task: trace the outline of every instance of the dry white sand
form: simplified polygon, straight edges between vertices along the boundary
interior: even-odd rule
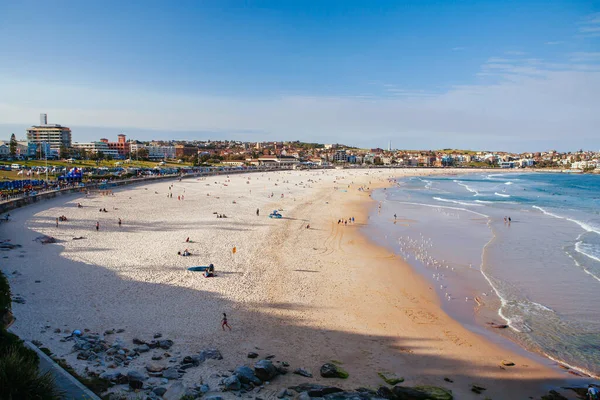
[[[448,387],[462,398],[478,398],[469,387],[472,382],[488,388],[486,396],[505,399],[507,394],[538,395],[542,386],[566,376],[561,372],[492,343],[462,327],[442,312],[430,286],[398,257],[374,245],[359,233],[359,226],[365,223],[370,200],[367,192],[357,190],[361,186],[382,186],[390,176],[456,172],[446,170],[345,170],[272,172],[167,181],[115,190],[114,195],[70,195],[13,211],[14,221],[0,226],[0,239],[10,239],[24,248],[7,253],[1,268],[9,276],[13,292],[26,298],[26,304],[13,304],[17,320],[12,329],[27,340],[38,340],[81,371],[87,366],[98,372],[105,369],[76,359],[71,342],[58,342],[63,335],[53,333],[54,329],[85,329],[101,333],[110,328],[123,328],[126,332],[108,337],[109,342],[118,336],[129,342],[135,336],[149,340],[156,331],[175,342],[172,352],[176,359],[211,346],[220,349],[225,358],[187,371],[184,380],[187,384],[198,383],[201,377],[216,389],[216,380],[209,375],[252,361],[245,358],[248,351],[276,355],[276,360],[290,362],[291,368],[304,367],[315,373],[314,382],[324,381],[317,375],[321,363],[339,359],[350,373],[350,380],[334,383],[349,388],[382,384],[376,373],[387,369],[405,377],[407,385],[425,384]],[[200,273],[187,271],[188,266],[215,264],[217,277],[205,279]],[[278,387],[308,380],[290,373],[273,382],[271,395]],[[59,239],[57,244],[43,245],[33,240],[43,234]],[[220,325],[222,313],[227,312],[233,331],[223,332]],[[130,364],[130,369],[142,369],[152,352]],[[356,217],[356,225],[337,225],[338,218]],[[266,216],[274,209],[282,209],[283,219],[271,219]],[[503,359],[511,359],[517,366],[503,369],[498,366]],[[56,218],[64,214],[69,220],[56,226]],[[189,258],[176,255],[187,248],[193,254]],[[443,377],[454,379],[454,383],[444,382]],[[214,213],[225,214],[228,218],[218,218]]]

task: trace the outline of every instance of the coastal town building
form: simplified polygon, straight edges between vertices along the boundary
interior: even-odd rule
[[[113,158],[119,158],[119,154],[116,149],[112,149],[108,146],[107,142],[101,141],[88,142],[78,143],[73,143],[72,147],[77,150],[82,150],[89,154],[101,154]]]
[[[42,148],[44,143],[48,144],[51,151],[59,155],[62,148],[70,148],[72,144],[71,129],[67,127],[57,124],[47,124],[47,114],[41,114],[40,119],[40,125],[36,126],[33,126],[27,130],[27,138],[28,142],[33,143]]]
[[[105,138],[101,138],[100,141],[106,143],[109,149],[109,150],[113,150],[117,152],[117,157],[122,158],[129,157],[131,151],[130,144],[126,139],[126,134],[119,134],[117,137],[117,142],[110,142]]]

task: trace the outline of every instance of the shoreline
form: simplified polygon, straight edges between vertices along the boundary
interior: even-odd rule
[[[175,203],[170,220],[150,213],[165,197],[152,195],[153,188],[164,193],[166,183],[142,185],[117,192],[115,198],[67,196],[15,212],[17,217],[29,216],[21,236],[23,244],[38,234],[54,232],[51,216],[58,212],[79,213],[66,203],[90,202],[115,207],[146,219],[138,223],[124,217],[124,232],[108,227],[114,240],[100,232],[92,250],[80,241],[68,241],[69,237],[92,236],[89,210],[81,210],[81,225],[75,216],[71,227],[57,229],[60,244],[35,247],[44,254],[25,253],[23,262],[9,254],[14,265],[27,262],[29,268],[10,281],[15,293],[26,295],[38,310],[26,305],[16,305],[14,330],[30,339],[39,339],[57,354],[82,367],[70,351],[70,344],[61,344],[48,328],[38,334],[39,324],[89,327],[93,332],[123,326],[125,340],[159,331],[173,339],[182,354],[209,344],[221,349],[228,363],[243,363],[245,353],[257,347],[290,361],[292,366],[316,369],[318,364],[333,359],[342,360],[350,373],[352,385],[372,385],[379,381],[375,371],[393,370],[404,375],[407,384],[447,385],[461,398],[470,398],[470,384],[476,381],[489,389],[485,394],[522,393],[542,394],[544,387],[576,381],[531,360],[501,348],[469,330],[447,316],[418,272],[386,249],[371,244],[356,228],[367,220],[369,193],[356,190],[371,178],[384,184],[391,171],[349,171],[303,171],[265,174],[246,180],[247,176],[209,177],[204,181],[175,182],[178,189],[187,190],[185,202]],[[175,257],[173,266],[164,266],[164,252],[183,239],[167,240],[155,230],[162,229],[184,237],[203,232],[193,252],[214,259],[220,279],[211,281],[180,270],[183,259]],[[234,330],[229,337],[219,333],[218,318],[219,310],[229,310]],[[74,281],[61,299],[46,284],[64,286],[60,278],[68,276]],[[283,208],[284,220],[267,220],[261,214],[266,207]],[[334,223],[341,216],[359,216],[355,225],[341,227]],[[210,209],[219,208],[231,217],[223,222],[212,219]],[[284,194],[282,186],[286,185],[285,197],[265,199],[271,190]],[[503,369],[497,366],[507,357],[517,365]],[[291,383],[300,377],[281,376],[281,384]],[[164,299],[157,310],[150,302],[157,296]],[[238,253],[234,256],[222,252],[237,245]],[[456,383],[446,384],[441,377],[450,375]],[[61,263],[49,267],[43,256]],[[34,271],[45,285],[31,281]],[[350,183],[349,191],[332,189]],[[78,311],[74,317],[68,309],[70,303]],[[260,204],[261,218],[252,215]],[[258,196],[245,194],[250,187]],[[211,306],[186,308],[199,303]],[[125,193],[136,199],[130,204]],[[324,381],[316,376],[316,384]]]
[[[490,230],[491,236],[480,251],[481,255],[482,266],[476,269],[478,277],[470,276],[468,271],[461,271],[459,276],[445,276],[453,286],[458,284],[459,288],[458,292],[463,296],[468,295],[467,300],[473,301],[467,305],[452,306],[448,303],[442,302],[442,292],[435,291],[441,307],[452,318],[471,331],[479,334],[511,351],[530,357],[559,371],[568,370],[571,375],[597,380],[598,376],[582,367],[575,366],[567,361],[553,357],[541,349],[531,348],[517,338],[509,328],[506,332],[500,329],[493,329],[497,326],[510,323],[509,319],[503,315],[500,308],[504,301],[494,284],[490,280],[484,269],[487,247],[497,239],[494,229],[490,225],[491,221],[487,215],[488,220],[486,224]],[[435,279],[431,279],[431,270],[423,260],[418,260],[415,255],[415,261],[405,261],[432,286],[436,286]],[[388,248],[400,257],[404,257],[401,249],[400,251],[381,237],[375,243]],[[494,297],[492,299],[484,297],[478,298],[482,292],[491,291]],[[369,214],[373,217],[378,217],[373,205]],[[462,298],[457,294],[453,292],[452,299]],[[469,213],[480,214],[471,210],[461,209]],[[439,208],[454,208],[448,206],[440,205]],[[388,187],[395,186],[393,181]],[[380,190],[379,197],[384,194]],[[419,204],[423,206],[431,206],[427,204]],[[498,302],[498,307],[493,306]],[[378,198],[378,202],[383,200]]]

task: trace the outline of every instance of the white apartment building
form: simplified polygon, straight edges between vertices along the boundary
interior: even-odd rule
[[[101,153],[106,156],[109,156],[113,158],[118,158],[119,156],[117,149],[110,149],[107,143],[99,141],[93,141],[95,142],[73,143],[72,147],[76,149],[84,150],[89,153],[96,154]]]

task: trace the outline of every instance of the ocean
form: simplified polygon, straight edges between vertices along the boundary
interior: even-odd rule
[[[366,233],[376,241],[387,246],[400,255],[428,278],[442,300],[445,311],[472,329],[506,336],[528,350],[541,354],[566,366],[596,376],[600,376],[600,176],[545,173],[487,173],[479,174],[400,179],[390,188],[375,191],[372,196],[379,203],[370,215]],[[508,325],[508,329],[493,329],[491,323]]]

